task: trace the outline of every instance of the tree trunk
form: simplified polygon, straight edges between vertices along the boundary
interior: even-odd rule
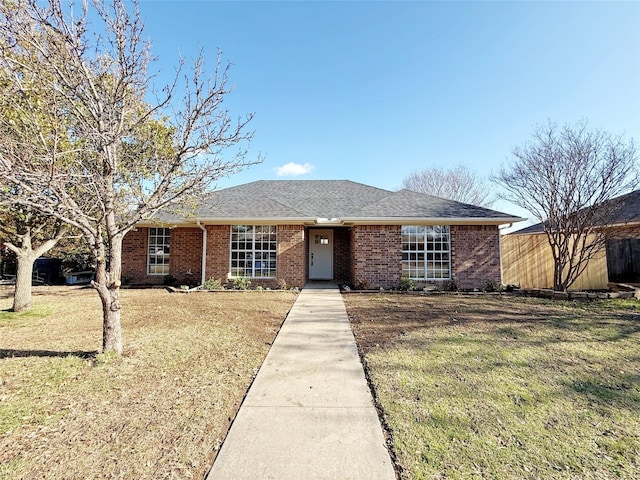
[[[30,310],[32,298],[32,278],[34,263],[37,257],[21,254],[17,256],[17,265],[16,280],[13,307],[13,312],[21,312]]]
[[[31,230],[29,228],[25,233],[20,234],[21,246],[19,247],[7,241],[4,245],[16,254],[17,266],[15,291],[14,295],[13,312],[19,312],[26,311],[31,308],[32,289],[32,279],[34,263],[38,258],[55,246],[64,233],[64,230],[59,231],[54,237],[45,241],[38,247],[33,250],[32,245]]]
[[[103,352],[110,351],[114,351],[119,354],[123,352],[123,347],[121,325],[121,307],[119,299],[119,285],[112,287],[98,286],[97,289],[102,302],[103,316],[103,339],[102,348]]]
[[[94,253],[96,260],[96,279],[92,284],[97,291],[102,302],[103,316],[103,352],[114,351],[118,354],[122,354],[123,348],[121,321],[120,284],[122,235],[117,235],[110,238],[109,249],[109,259],[108,266],[105,257],[106,249],[102,243],[102,239],[98,238],[97,244]]]

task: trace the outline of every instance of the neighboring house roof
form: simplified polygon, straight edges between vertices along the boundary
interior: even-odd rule
[[[620,226],[640,223],[640,189],[618,197],[617,197],[602,203],[602,210],[607,213],[606,218],[601,223],[610,226]],[[544,223],[539,223],[511,233],[513,235],[544,233]]]
[[[408,220],[437,221],[453,223],[502,224],[517,222],[524,219],[509,214],[407,190],[394,192],[346,180],[264,180],[250,183],[217,191],[193,214],[193,218],[205,223],[216,223],[268,221],[300,222],[310,224],[333,224],[380,223],[397,224]],[[171,219],[163,215],[163,220],[168,222],[179,221],[175,216]]]

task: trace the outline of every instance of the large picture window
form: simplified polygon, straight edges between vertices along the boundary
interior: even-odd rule
[[[150,275],[169,275],[170,234],[170,228],[149,228],[147,273]]]
[[[277,246],[275,225],[233,225],[231,231],[231,248],[230,271],[232,277],[259,277],[276,278],[276,258]]]
[[[435,226],[402,226],[402,275],[417,280],[450,280],[450,235],[449,226]]]

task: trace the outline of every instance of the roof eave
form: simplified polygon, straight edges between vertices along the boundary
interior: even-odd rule
[[[520,217],[353,217],[331,218],[291,217],[274,218],[256,217],[203,218],[183,219],[169,221],[147,221],[138,223],[137,227],[153,227],[161,224],[173,227],[182,227],[197,226],[198,221],[203,225],[226,225],[251,224],[274,225],[281,224],[315,226],[328,226],[375,225],[497,225],[510,224],[527,220]]]
[[[380,217],[376,218],[360,217],[349,217],[341,219],[345,225],[369,225],[373,224],[380,225],[414,225],[418,224],[431,225],[497,225],[510,224],[526,220],[525,218],[517,217]]]
[[[279,224],[302,225],[311,225],[315,224],[317,219],[313,218],[301,217],[266,218],[262,217],[241,217],[215,218],[197,217],[199,218],[180,219],[165,221],[160,220],[156,221],[150,220],[138,223],[136,227],[152,227],[161,224],[178,227],[184,227],[197,226],[198,221],[203,225],[275,225]]]

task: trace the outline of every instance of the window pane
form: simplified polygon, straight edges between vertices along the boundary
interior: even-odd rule
[[[237,225],[232,227],[231,232],[230,270],[232,277],[268,277],[272,278],[276,276],[275,265],[277,247],[276,226],[270,225]],[[238,258],[238,265],[234,264]]]
[[[147,273],[150,275],[165,275],[169,274],[170,243],[171,231],[169,228],[150,227],[148,231],[148,244],[147,267]]]
[[[415,279],[450,279],[450,257],[449,226],[401,226],[402,254],[402,275]]]

